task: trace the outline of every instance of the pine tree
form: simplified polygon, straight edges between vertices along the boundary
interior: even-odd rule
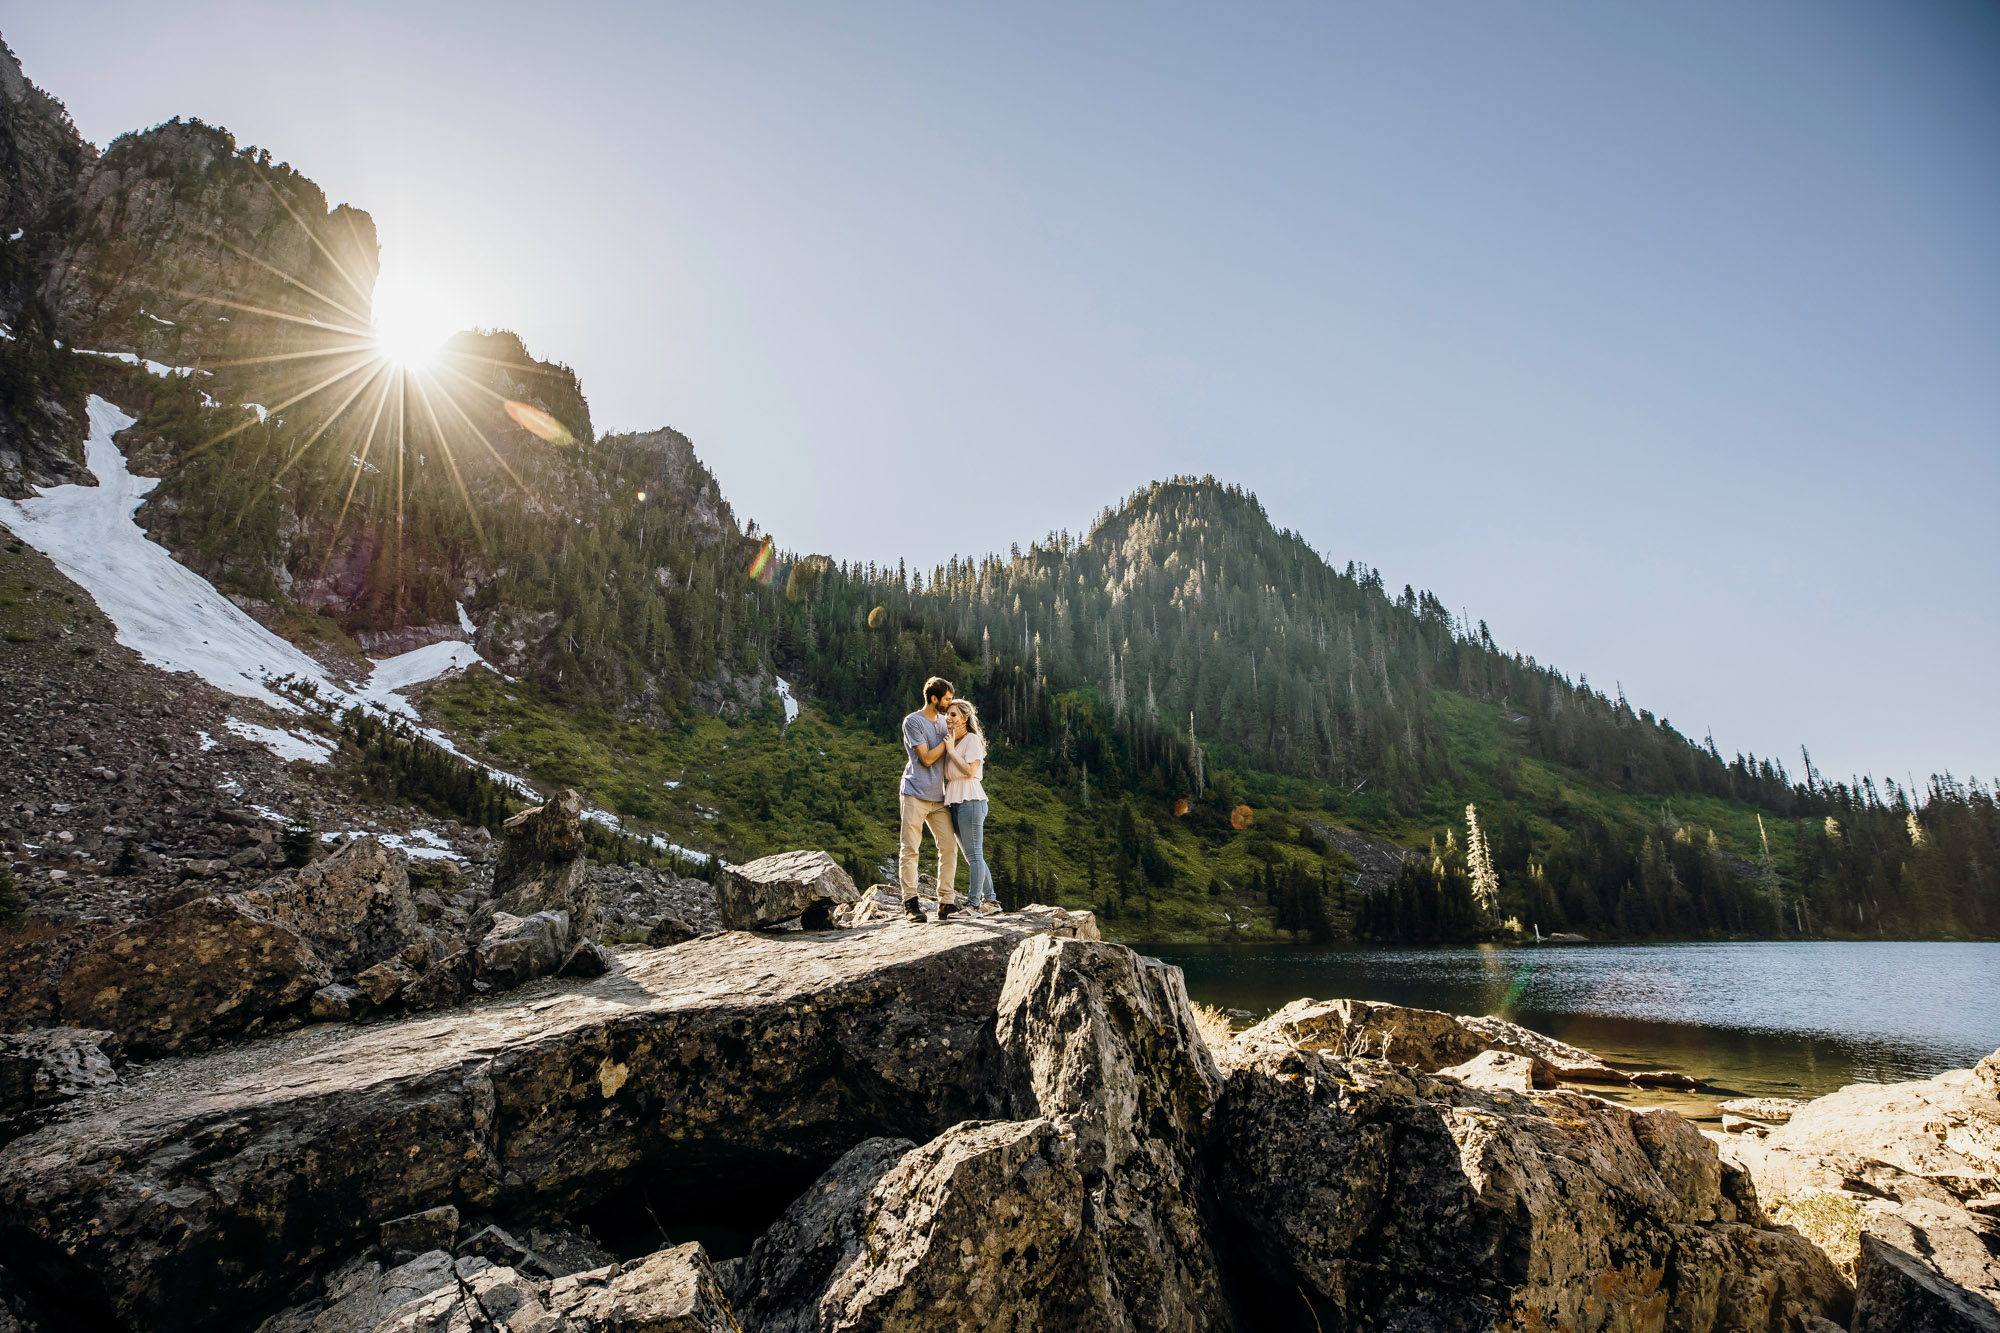
[[[1499,884],[1490,849],[1484,830],[1479,825],[1476,807],[1468,803],[1465,814],[1468,834],[1466,860],[1473,902],[1482,921],[1490,925],[1498,918]]]
[[[4,860],[0,860],[0,927],[9,926],[22,917],[30,904],[28,896],[18,883],[11,865]]]

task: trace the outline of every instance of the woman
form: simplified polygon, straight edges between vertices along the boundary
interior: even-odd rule
[[[988,811],[988,801],[981,781],[986,748],[975,706],[965,700],[954,700],[947,709],[946,774],[944,797],[961,850],[968,862],[970,883],[968,905],[973,912],[984,915],[999,911],[989,868],[983,856],[983,827]]]

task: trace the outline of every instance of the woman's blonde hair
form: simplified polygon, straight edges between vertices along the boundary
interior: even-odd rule
[[[966,715],[968,732],[979,737],[984,742],[984,736],[976,706],[967,699],[954,699],[947,712],[962,712]]]

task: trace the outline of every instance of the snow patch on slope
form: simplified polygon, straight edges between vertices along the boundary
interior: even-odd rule
[[[368,682],[361,690],[362,698],[389,711],[399,712],[413,719],[417,716],[413,707],[395,693],[453,672],[485,664],[476,649],[468,642],[445,640],[390,658],[378,660]]]
[[[144,368],[151,374],[161,377],[184,377],[196,374],[211,375],[209,371],[186,367],[177,367],[138,357],[135,353],[100,351],[78,348],[72,348],[79,354],[111,358]]]
[[[95,394],[90,397],[86,463],[99,485],[36,488],[36,497],[19,501],[0,498],[0,524],[51,559],[63,573],[87,591],[116,628],[116,638],[149,663],[170,672],[190,672],[228,693],[297,715],[305,710],[269,684],[287,677],[310,686],[338,712],[354,705],[404,718],[425,739],[531,800],[542,796],[529,781],[467,755],[437,728],[422,727],[419,712],[401,692],[456,671],[482,666],[494,670],[468,642],[444,641],[375,662],[367,683],[352,687],[334,681],[319,663],[254,620],[137,527],[133,514],[160,479],[134,476],[113,437],[136,419]],[[265,745],[282,759],[327,763],[336,747],[320,736],[229,719],[230,732]],[[653,836],[651,844],[699,863],[709,856]],[[788,722],[798,707],[781,681]],[[616,829],[620,822],[607,812],[589,814]],[[470,618],[460,606],[461,624],[472,633]],[[404,848],[417,856],[451,853]],[[216,744],[203,734],[204,750]]]
[[[345,838],[367,836],[387,847],[403,851],[410,860],[445,860],[462,861],[463,857],[442,838],[430,829],[419,828],[411,830],[408,836],[389,832],[355,830],[343,832],[326,832],[321,834],[321,842],[333,843]]]
[[[417,721],[417,711],[399,692],[481,661],[469,643],[439,643],[377,662],[366,684],[351,688],[334,681],[319,663],[254,620],[140,529],[132,516],[159,479],[132,475],[113,437],[136,420],[100,396],[90,397],[86,463],[99,484],[37,488],[36,497],[18,501],[0,498],[0,524],[48,557],[91,596],[116,627],[116,638],[151,664],[171,672],[190,672],[228,693],[295,714],[303,710],[269,683],[287,676],[313,687],[335,710],[361,705]],[[325,741],[305,741],[295,733],[231,721],[232,731],[270,746],[280,757],[326,761]],[[516,777],[479,765],[517,790],[533,796],[533,787]],[[426,738],[471,763],[441,732],[425,728]]]
[[[788,725],[799,716],[800,706],[793,694],[790,686],[780,677],[773,676],[776,683],[776,691],[782,703],[784,715],[784,725]]]
[[[159,479],[133,476],[112,437],[136,420],[99,396],[90,397],[86,463],[100,484],[38,488],[36,497],[18,501],[0,499],[0,523],[46,556],[90,594],[117,628],[117,639],[150,663],[171,672],[192,672],[227,692],[296,713],[298,706],[266,686],[266,680],[291,675],[333,690],[318,663],[253,620],[196,573],[176,563],[166,549],[149,539],[132,516]]]
[[[303,760],[317,764],[327,764],[336,748],[333,743],[311,733],[300,730],[288,731],[258,725],[234,718],[225,721],[226,728],[238,736],[263,744],[280,758],[288,761]]]
[[[691,864],[707,864],[713,859],[710,854],[694,850],[675,843],[659,835],[641,837],[654,848],[674,854]],[[598,823],[615,832],[623,832],[622,821],[613,813],[598,808],[590,807],[582,811],[581,818]]]

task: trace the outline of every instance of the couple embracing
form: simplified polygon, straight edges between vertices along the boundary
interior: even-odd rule
[[[899,887],[908,920],[925,922],[919,899],[918,858],[923,831],[928,826],[937,851],[939,923],[964,910],[983,915],[998,911],[990,872],[983,856],[983,827],[989,806],[981,780],[986,748],[976,709],[969,701],[956,699],[952,683],[934,675],[924,683],[924,706],[903,719],[903,741],[907,760],[900,787]],[[964,909],[957,903],[954,886],[960,846],[965,850],[970,880],[969,902]]]

